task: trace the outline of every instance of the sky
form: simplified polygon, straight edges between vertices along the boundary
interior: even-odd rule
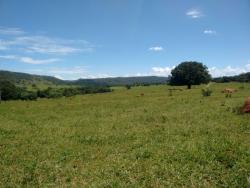
[[[168,76],[176,65],[184,61],[196,61],[201,62],[207,66],[210,73],[213,77],[234,75],[250,71],[250,0],[115,0],[0,0],[0,70],[6,70],[43,75],[50,75],[62,79],[94,78],[124,76]]]

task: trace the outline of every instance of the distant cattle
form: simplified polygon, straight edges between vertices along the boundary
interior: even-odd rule
[[[245,102],[241,110],[243,113],[250,113],[250,96]]]
[[[222,93],[230,93],[230,94],[238,91],[236,89],[228,88],[224,88],[226,89],[222,90]]]

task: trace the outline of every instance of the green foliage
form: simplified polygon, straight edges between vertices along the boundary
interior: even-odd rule
[[[37,97],[37,92],[32,91],[22,90],[20,94],[20,97],[17,99],[26,100],[36,100],[38,96]]]
[[[126,85],[126,87],[125,85],[126,89],[129,89],[127,90],[131,89],[131,85]]]
[[[95,86],[89,87],[78,87],[60,88],[56,88],[48,87],[47,89],[43,90],[38,89],[37,91],[30,91],[26,88],[17,87],[12,83],[8,81],[0,81],[0,85],[1,97],[2,100],[19,100],[17,99],[26,100],[35,100],[38,98],[57,98],[64,97],[62,96],[68,97],[76,95],[80,95],[94,93],[100,93],[111,92],[111,89],[108,87],[99,87]]]
[[[208,72],[207,67],[201,63],[192,61],[188,62],[184,62],[180,64],[171,71],[170,85],[187,85],[189,90],[191,87],[191,85],[198,85],[202,83],[207,83],[210,81],[211,77]]]
[[[205,97],[211,96],[212,92],[213,92],[212,89],[211,89],[209,84],[204,88],[202,88],[201,93],[202,91],[202,96]]]
[[[20,96],[20,89],[18,88],[12,83],[8,81],[2,80],[0,80],[0,85],[1,99],[4,100],[14,100],[19,98]]]
[[[205,97],[211,96],[212,92],[213,91],[209,88],[205,88],[205,90],[203,87],[202,92],[202,96]]]
[[[62,88],[56,89],[58,88],[53,88],[49,87],[48,89],[44,90],[38,90],[37,95],[40,98],[58,98],[63,96],[68,97],[76,95],[80,95],[94,93],[100,93],[111,92],[111,89],[108,87],[78,87]]]

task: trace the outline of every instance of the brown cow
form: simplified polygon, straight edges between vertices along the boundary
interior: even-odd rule
[[[244,104],[241,110],[243,113],[250,113],[250,97],[248,98],[247,99]]]
[[[235,89],[230,88],[226,88],[221,92],[224,93],[228,93],[230,94],[236,92],[238,91]]]

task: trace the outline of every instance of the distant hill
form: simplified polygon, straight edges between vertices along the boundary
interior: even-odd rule
[[[46,76],[36,75],[24,73],[15,72],[7,71],[1,71],[0,69],[0,80],[7,80],[19,85],[26,85],[39,83],[51,85],[56,85],[65,84],[65,81],[61,80],[51,76]]]
[[[158,84],[162,84],[167,83],[168,79],[167,77],[148,76],[144,76],[140,77],[120,77],[106,78],[88,79],[80,79],[72,82],[77,85],[103,85],[116,86],[135,85],[143,85]]]
[[[148,76],[138,77],[122,77],[108,78],[86,79],[80,79],[71,81],[65,80],[61,80],[57,78],[50,76],[35,75],[31,74],[15,72],[7,71],[0,71],[0,80],[7,80],[12,82],[16,84],[17,85],[21,85],[23,86],[35,84],[52,85],[69,85],[90,86],[114,86],[135,85],[141,85],[160,84],[167,83],[168,79],[167,77]]]
[[[232,82],[250,82],[250,72],[246,72],[248,73],[239,74],[241,75],[230,76],[226,76],[214,78],[213,81],[216,82],[221,83],[230,82],[234,81]]]

